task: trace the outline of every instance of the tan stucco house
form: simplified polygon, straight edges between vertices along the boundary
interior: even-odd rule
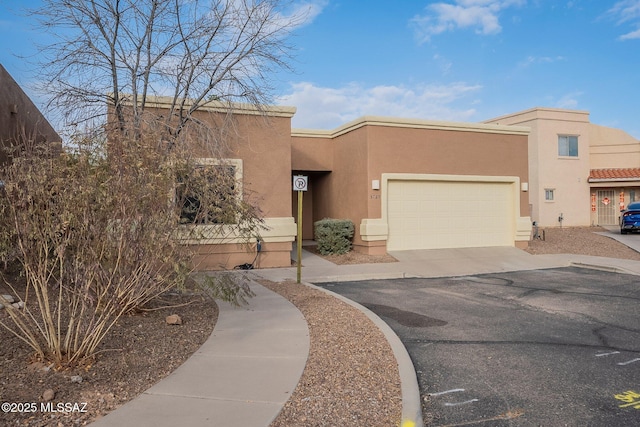
[[[310,176],[309,192],[306,196],[303,238],[312,238],[312,222],[325,217],[352,219],[356,226],[354,250],[372,254],[380,254],[390,250],[491,246],[526,246],[530,235],[530,220],[526,213],[528,209],[527,185],[528,167],[526,158],[528,130],[524,128],[480,124],[458,123],[374,117],[363,117],[331,131],[292,130],[292,172]]]
[[[615,225],[619,224],[620,212],[631,202],[640,200],[640,141],[623,131],[590,123],[589,112],[574,110],[546,108],[535,108],[488,120],[484,123],[523,126],[530,129],[529,142],[529,198],[531,205],[527,213],[539,225],[545,227],[568,226]]]
[[[366,116],[328,131],[290,128],[295,107],[266,106],[259,109],[243,104],[227,105],[211,102],[196,112],[198,120],[210,122],[215,128],[232,113],[235,131],[226,135],[226,150],[221,157],[233,167],[244,197],[260,205],[266,228],[249,241],[261,240],[261,252],[256,254],[254,245],[244,245],[245,238],[224,230],[224,224],[198,225],[212,230],[203,234],[213,237],[184,241],[197,251],[197,269],[231,268],[254,260],[257,268],[289,266],[291,249],[297,233],[296,221],[297,199],[292,182],[293,175],[308,176],[308,188],[304,195],[303,218],[303,239],[313,239],[313,222],[325,218],[350,219],[355,225],[354,250],[372,255],[398,250],[500,246],[526,247],[531,237],[532,220],[544,227],[602,225],[617,224],[620,209],[640,198],[640,142],[621,130],[590,124],[588,111],[536,108],[478,123],[462,123]],[[204,165],[216,163],[203,151],[195,154]],[[163,101],[158,97],[156,108],[163,109]]]
[[[303,239],[313,239],[313,222],[327,217],[352,220],[355,225],[354,250],[370,254],[381,254],[391,250],[493,246],[526,247],[530,237],[531,223],[529,216],[527,150],[529,129],[525,127],[428,121],[378,117],[363,117],[330,131],[291,129],[291,119],[296,111],[291,107],[263,107],[258,111],[250,105],[233,105],[235,133],[229,135],[225,160],[233,164],[245,197],[257,203],[265,219],[265,229],[251,239],[261,241],[261,251],[254,265],[259,268],[289,266],[291,249],[297,233],[296,218],[297,200],[292,181],[294,175],[308,176],[308,189],[304,194]],[[254,260],[256,245],[243,245],[244,239],[231,233],[204,233],[215,237],[187,241],[198,252],[197,269],[231,268]],[[199,120],[207,120],[213,124],[228,117],[228,107],[213,101],[197,112]],[[197,155],[205,165],[208,161],[204,152]],[[199,226],[221,229],[224,225],[214,224]],[[156,107],[162,108],[160,100]]]

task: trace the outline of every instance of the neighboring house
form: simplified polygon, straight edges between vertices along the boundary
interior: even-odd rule
[[[620,213],[629,203],[640,200],[640,141],[621,130],[592,124],[590,131],[590,172],[588,180],[590,185],[591,195],[591,224],[602,225],[618,225],[620,220]]]
[[[586,111],[546,108],[535,108],[487,120],[487,124],[527,126],[531,130],[529,138],[529,154],[530,216],[538,225],[548,227],[563,226],[618,225],[621,212],[629,203],[640,199],[640,141],[621,130],[592,124]]]
[[[0,144],[3,148],[22,143],[27,139],[35,143],[50,142],[60,142],[61,138],[34,104],[2,65],[0,65]],[[4,148],[0,152],[0,162],[5,162],[7,158]]]

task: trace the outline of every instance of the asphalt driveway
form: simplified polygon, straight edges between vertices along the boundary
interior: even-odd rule
[[[324,287],[362,304],[376,313],[394,329],[406,347],[414,363],[424,404],[425,420],[436,426],[640,426],[640,277],[572,267],[444,278],[376,280],[319,284]]]

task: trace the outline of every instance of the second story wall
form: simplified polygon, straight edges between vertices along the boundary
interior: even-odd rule
[[[640,141],[622,130],[593,124],[590,124],[590,165],[591,169],[625,168],[640,168]]]
[[[489,120],[485,123],[526,126],[531,129],[529,137],[529,170],[531,214],[533,220],[542,226],[585,226],[590,224],[589,202],[590,198],[589,186],[591,131],[588,112],[584,111],[547,108],[536,108]]]

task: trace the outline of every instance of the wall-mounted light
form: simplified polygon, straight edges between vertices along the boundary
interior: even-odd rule
[[[372,180],[372,182],[371,186],[373,190],[380,190],[380,180]]]
[[[521,191],[526,192],[527,192],[529,188],[528,183],[529,182],[525,182],[521,183]]]

